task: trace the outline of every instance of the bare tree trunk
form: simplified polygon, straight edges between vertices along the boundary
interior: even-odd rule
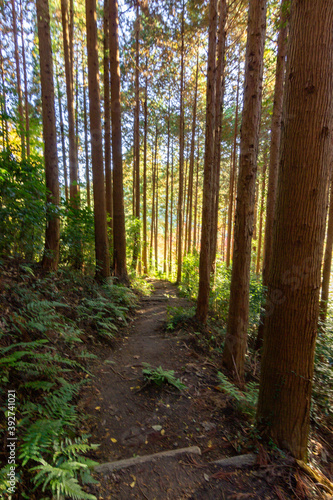
[[[185,27],[184,26],[185,4],[183,0],[182,6],[181,37],[181,63],[180,86],[180,119],[179,142],[179,185],[177,217],[178,218],[177,251],[177,283],[181,283],[182,259],[182,249],[183,227],[183,214],[182,210],[183,206],[183,187],[184,165],[184,31]]]
[[[167,168],[166,177],[166,190],[165,213],[165,224],[164,245],[164,249],[163,270],[164,274],[168,273],[167,272],[167,253],[168,231],[168,220],[169,190],[169,167],[170,145],[170,96],[169,99],[168,121],[167,132],[167,161],[166,170]]]
[[[140,119],[140,95],[139,78],[140,74],[139,70],[140,56],[140,44],[139,46],[140,30],[139,0],[136,0],[136,15],[135,38],[136,55],[135,58],[135,105],[134,128],[134,153],[135,163],[134,161],[135,169],[135,217],[137,221],[140,221]],[[139,254],[140,256],[140,227],[137,223],[134,238],[134,243],[132,268],[136,270]]]
[[[171,155],[171,184],[170,205],[170,240],[169,261],[169,273],[171,276],[172,272],[172,259],[173,227],[173,212],[174,190],[174,155],[173,146],[173,142],[172,140]]]
[[[88,208],[91,208],[90,191],[90,183],[89,166],[89,162],[88,139],[88,124],[87,115],[86,92],[86,87],[85,76],[84,61],[82,64],[83,92],[83,97],[84,119],[84,126],[85,148],[85,170],[86,182],[87,200],[87,204]]]
[[[25,137],[27,156],[29,159],[30,155],[30,127],[29,112],[28,91],[27,70],[26,66],[25,47],[24,37],[23,20],[23,13],[22,0],[20,0],[20,15],[21,33],[22,55],[23,68],[24,88],[25,112]]]
[[[258,425],[263,434],[267,434],[280,447],[286,449],[297,459],[306,460],[309,428],[315,344],[318,320],[321,271],[325,234],[329,181],[332,162],[333,72],[333,3],[316,0],[306,0],[293,3],[291,11],[289,43],[283,109],[283,127],[281,137],[280,164],[268,288],[257,419]]]
[[[251,254],[251,241],[253,229],[253,224],[259,131],[260,123],[262,91],[263,61],[266,21],[266,0],[251,0],[249,6],[248,29],[245,69],[245,77],[241,134],[239,170],[235,224],[235,245],[234,249],[226,339],[222,357],[223,364],[232,375],[242,381],[244,377],[244,367],[247,344],[247,337],[249,306],[249,289]]]
[[[1,80],[2,90],[3,106],[2,121],[3,141],[3,145],[4,149],[8,149],[9,145],[8,129],[7,110],[7,100],[5,84],[4,66],[3,62],[2,45],[2,41],[1,32],[0,34],[1,39],[0,37],[1,42],[0,47],[0,62]]]
[[[65,186],[65,197],[67,203],[68,201],[68,180],[67,165],[66,158],[65,137],[64,130],[63,115],[62,111],[61,94],[58,73],[56,73],[57,90],[58,98],[59,115],[60,121],[61,145],[62,143],[62,153],[63,167]]]
[[[153,243],[154,243],[154,230],[156,221],[155,212],[155,203],[156,183],[155,181],[156,177],[155,173],[156,171],[157,137],[158,132],[157,123],[156,123],[155,146],[155,152],[154,156],[152,153],[152,200],[151,223],[151,227],[150,250],[150,270],[152,267]]]
[[[212,190],[214,159],[214,142],[216,91],[216,49],[217,11],[217,0],[210,0],[209,17],[209,39],[208,54],[207,77],[206,106],[206,123],[205,146],[204,175],[203,198],[202,220],[201,241],[199,272],[199,287],[196,314],[196,318],[202,323],[206,324],[208,316],[210,282],[211,260],[211,255],[210,242],[212,223]]]
[[[155,194],[155,219],[156,217],[155,226],[155,240],[154,238],[155,250],[154,252],[155,256],[155,267],[156,273],[158,270],[158,233],[159,211],[159,201],[158,197],[159,177],[158,158],[157,155],[157,143],[156,141],[155,160]]]
[[[11,0],[12,8],[12,20],[14,43],[15,62],[16,68],[17,91],[18,97],[19,125],[19,133],[21,140],[21,150],[22,158],[25,158],[26,151],[25,148],[24,118],[22,100],[21,76],[19,54],[18,42],[17,25],[15,4],[15,0]]]
[[[212,222],[210,238],[211,266],[211,271],[214,272],[217,247],[218,219],[219,198],[220,186],[220,173],[221,151],[221,142],[222,124],[223,110],[224,88],[225,47],[225,41],[226,37],[225,28],[227,16],[227,7],[226,0],[220,0],[219,23],[217,50],[216,77],[216,108],[215,127],[214,150],[214,160],[212,185],[213,189],[212,196]]]
[[[59,191],[58,168],[56,124],[54,98],[53,67],[51,38],[50,35],[50,20],[48,0],[36,0],[38,27],[40,66],[40,72],[42,95],[43,131],[46,182],[47,194],[47,208],[51,204],[59,206]],[[45,250],[42,264],[43,268],[49,271],[53,271],[57,269],[59,257],[60,227],[60,222],[58,217],[51,213],[48,208],[47,213],[47,220],[45,236]]]
[[[192,252],[194,253],[197,249],[197,227],[198,205],[198,196],[199,174],[199,169],[200,147],[200,137],[198,136],[197,156],[196,173],[196,183],[195,194],[194,215],[194,224],[193,243],[193,247]]]
[[[264,204],[265,198],[266,176],[267,153],[265,151],[264,157],[264,161],[262,177],[261,196],[260,210],[259,219],[258,244],[257,250],[256,273],[257,275],[259,275],[260,271],[261,247],[262,245],[262,234],[263,220]]]
[[[114,273],[121,281],[128,282],[126,262],[126,247],[125,224],[123,184],[122,151],[121,122],[120,87],[119,45],[118,36],[118,4],[117,0],[110,0],[110,61],[111,83],[111,109],[112,131],[113,176],[113,219],[114,255]]]
[[[143,272],[146,275],[148,272],[148,268],[147,245],[147,146],[148,124],[148,109],[147,105],[148,93],[148,78],[147,73],[148,59],[146,56],[146,73],[145,90],[144,113],[144,147],[143,170],[143,246],[142,250]]]
[[[269,269],[271,258],[274,217],[276,200],[279,168],[279,160],[282,112],[284,89],[284,80],[287,50],[287,40],[288,28],[287,24],[288,14],[288,0],[282,0],[281,4],[280,23],[280,27],[277,44],[277,56],[275,80],[274,97],[273,110],[271,126],[271,138],[269,168],[266,215],[263,262],[263,286],[267,287],[268,281]],[[265,316],[264,311],[261,315],[256,343],[256,349],[258,350],[262,347]]]
[[[76,147],[75,124],[74,99],[73,86],[73,67],[71,63],[70,41],[68,25],[68,4],[67,0],[61,0],[62,21],[63,33],[63,44],[65,65],[66,83],[68,118],[69,155],[70,183],[70,201],[74,207],[78,207],[79,203],[78,169]]]
[[[239,62],[237,84],[236,102],[235,123],[234,132],[233,149],[231,169],[230,178],[229,193],[228,216],[227,242],[226,259],[226,267],[229,268],[232,253],[231,252],[232,230],[233,215],[234,193],[234,189],[236,177],[237,161],[237,146],[238,124],[239,101],[240,79],[240,64]]]
[[[107,232],[106,211],[103,156],[102,126],[101,117],[99,82],[99,68],[97,43],[96,0],[86,0],[86,18],[87,40],[88,64],[88,75],[90,118],[91,147],[93,180],[94,210],[95,243],[96,265],[96,278],[100,280],[110,276],[110,264]]]
[[[324,261],[322,277],[322,285],[320,305],[320,320],[323,327],[326,322],[329,294],[329,286],[330,280],[332,259],[333,237],[333,175],[332,177],[330,191],[330,200],[328,218],[327,233],[325,250],[324,257]]]
[[[110,68],[109,45],[109,0],[104,0],[104,17],[103,15],[104,28],[103,51],[104,49],[103,59],[104,75],[103,73],[104,93],[104,141],[105,163],[105,190],[106,202],[107,222],[108,232],[109,248],[112,249],[112,220],[113,216],[112,197],[112,182],[111,159],[111,132],[110,109]]]

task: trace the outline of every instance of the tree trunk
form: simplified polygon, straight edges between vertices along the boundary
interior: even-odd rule
[[[288,29],[287,25],[288,13],[288,0],[282,0],[281,4],[280,23],[280,27],[277,44],[277,56],[275,80],[274,97],[273,109],[271,127],[271,138],[267,197],[266,218],[265,229],[263,263],[263,271],[262,276],[263,286],[267,288],[269,269],[271,258],[273,229],[275,206],[276,202],[279,164],[279,159],[282,111],[284,88],[284,80],[287,50],[287,39]],[[262,347],[265,313],[263,312],[260,319],[255,349],[259,350]]]
[[[139,69],[140,57],[140,44],[139,46],[140,30],[139,0],[136,0],[136,11],[135,34],[135,45],[136,49],[135,64],[135,105],[134,128],[134,153],[135,163],[134,161],[135,169],[135,216],[136,222],[140,222],[140,97],[139,78],[140,74]],[[139,254],[140,256],[140,225],[136,224],[136,230],[134,236],[134,243],[132,268],[136,270]]]
[[[256,273],[258,276],[260,272],[261,247],[262,245],[262,230],[263,222],[264,202],[265,198],[266,176],[266,169],[267,157],[267,153],[265,150],[264,158],[264,162],[262,175],[261,198],[259,218],[258,244],[257,249]]]
[[[156,219],[155,214],[155,185],[156,187],[155,178],[156,157],[157,145],[157,132],[158,134],[157,123],[156,125],[155,146],[155,154],[152,154],[152,201],[151,222],[151,228],[150,249],[150,270],[152,267],[153,243],[154,241],[154,231]]]
[[[65,137],[64,130],[63,115],[62,111],[61,94],[58,74],[57,72],[56,77],[57,86],[58,102],[59,111],[60,125],[61,140],[62,148],[62,153],[63,167],[65,186],[65,197],[67,203],[69,198],[68,195],[68,180],[67,167],[66,156]]]
[[[65,67],[66,81],[67,106],[68,114],[68,127],[69,149],[70,188],[70,200],[73,207],[78,208],[79,204],[78,170],[76,148],[75,125],[74,99],[73,86],[73,67],[71,63],[69,30],[68,25],[68,4],[67,0],[61,0],[62,21],[63,33],[63,43]]]
[[[215,69],[216,59],[216,41],[217,19],[217,0],[210,0],[209,17],[209,39],[208,54],[206,104],[206,123],[205,146],[204,175],[203,198],[202,219],[201,242],[199,270],[199,287],[196,314],[197,319],[204,324],[207,322],[209,302],[210,279],[211,263],[210,242],[212,222],[212,188],[214,161],[214,140],[216,92],[216,73]]]
[[[144,112],[144,147],[143,170],[143,245],[142,250],[143,272],[146,275],[148,272],[148,268],[147,245],[147,146],[148,124],[148,108],[147,104],[148,94],[148,80],[147,73],[148,59],[146,56],[146,74],[145,89]]]
[[[324,257],[324,261],[322,279],[322,285],[320,305],[320,320],[322,324],[321,326],[324,326],[326,321],[328,304],[329,294],[329,286],[330,280],[332,259],[333,237],[333,176],[332,176],[330,192],[330,201],[328,218],[327,233],[325,250]]]
[[[26,65],[25,48],[24,34],[23,23],[23,13],[22,0],[20,0],[20,15],[21,33],[22,55],[23,68],[24,88],[25,112],[25,138],[27,157],[30,158],[30,126],[29,113],[28,90],[27,69]]]
[[[164,249],[163,270],[164,274],[168,273],[167,272],[167,253],[168,231],[168,221],[169,189],[169,167],[170,145],[170,95],[169,98],[168,120],[167,131],[167,161],[166,170],[167,168],[166,175],[166,190],[165,213],[165,222],[164,245]]]
[[[119,45],[118,34],[118,4],[117,0],[110,0],[110,61],[111,83],[111,109],[112,131],[113,178],[113,214],[114,260],[114,273],[121,281],[128,282],[126,262],[126,247],[125,224],[123,184],[122,151],[121,122],[120,87]]]
[[[235,220],[234,249],[226,339],[222,357],[223,364],[231,374],[242,381],[244,377],[244,367],[247,344],[247,337],[249,306],[249,289],[251,254],[251,242],[253,227],[256,175],[262,92],[263,60],[266,20],[266,0],[251,0],[249,6],[248,29],[245,66],[245,76],[240,151],[236,214]]]
[[[237,147],[238,125],[239,100],[240,80],[240,63],[239,61],[238,72],[237,84],[236,99],[236,104],[235,121],[233,143],[233,150],[231,167],[230,176],[229,193],[228,214],[227,242],[226,257],[226,267],[229,269],[232,252],[231,253],[232,231],[233,214],[234,196],[234,189],[236,176],[237,162]]]
[[[195,151],[195,142],[196,126],[197,106],[198,84],[199,58],[199,55],[197,51],[196,75],[195,78],[195,85],[193,107],[192,130],[191,145],[190,156],[189,179],[188,196],[189,202],[188,219],[187,224],[188,228],[187,241],[187,253],[191,253],[192,229],[193,200],[193,181],[194,173]]]
[[[17,89],[18,99],[19,123],[19,133],[21,140],[21,150],[22,158],[25,158],[26,151],[25,150],[25,144],[24,121],[24,117],[22,101],[21,75],[20,66],[19,53],[18,42],[17,25],[15,4],[15,0],[11,0],[12,8],[12,20],[14,43],[15,62],[16,70]]]
[[[99,68],[97,42],[96,5],[96,0],[86,0],[86,18],[87,40],[88,66],[88,78],[90,117],[91,148],[93,181],[94,209],[95,243],[96,265],[96,278],[99,280],[110,276],[110,264],[107,231],[105,191],[103,163],[103,148],[99,82]]]
[[[177,242],[178,247],[177,250],[177,277],[176,282],[181,283],[182,259],[182,248],[183,226],[183,215],[182,211],[183,205],[183,187],[184,165],[184,32],[185,28],[184,24],[185,8],[185,4],[183,0],[182,5],[181,37],[181,63],[180,86],[180,114],[179,137],[179,187],[178,200],[177,217],[178,221]]]
[[[9,145],[8,129],[7,110],[7,101],[5,83],[4,67],[3,60],[2,47],[3,49],[2,40],[2,36],[0,32],[0,37],[1,42],[0,47],[0,64],[1,78],[2,94],[3,104],[2,123],[3,141],[3,145],[4,149],[8,149]]]
[[[216,108],[215,127],[214,150],[214,159],[212,187],[213,187],[212,196],[212,222],[210,240],[210,249],[211,255],[210,259],[212,272],[214,271],[217,247],[218,219],[220,180],[221,146],[222,121],[223,113],[224,84],[225,50],[225,43],[226,35],[225,28],[227,17],[227,9],[226,0],[220,0],[219,23],[219,33],[217,47],[216,80]]]
[[[326,224],[329,179],[332,159],[333,73],[333,3],[316,0],[306,0],[292,4],[288,55],[283,113],[283,126],[281,138],[280,164],[268,290],[257,419],[259,427],[271,437],[279,447],[286,449],[297,459],[306,460],[310,413],[315,344],[318,320],[321,271]]]
[[[200,137],[198,136],[197,156],[196,173],[196,183],[195,194],[194,215],[194,222],[193,243],[193,247],[192,252],[194,253],[197,249],[197,228],[198,206],[198,196],[199,174],[199,168],[200,146]]]
[[[170,239],[169,260],[169,273],[171,276],[172,272],[172,254],[173,232],[173,211],[174,189],[174,155],[173,146],[173,142],[172,140],[171,155],[171,183],[170,204]]]
[[[112,182],[111,159],[111,132],[110,109],[110,68],[109,45],[109,0],[104,0],[104,14],[103,18],[104,28],[103,50],[104,48],[103,60],[104,72],[103,76],[104,90],[104,140],[105,162],[105,190],[106,202],[107,222],[108,232],[109,248],[112,248],[112,218],[113,214],[112,203]]]
[[[48,0],[36,0],[38,27],[40,66],[40,72],[42,96],[43,132],[46,183],[47,193],[47,208],[51,204],[59,206],[59,191],[58,168],[56,124],[54,98],[53,68],[52,51],[50,32],[50,20]],[[57,269],[59,257],[60,227],[60,222],[58,218],[47,209],[47,220],[45,236],[45,250],[42,264],[43,268],[49,271],[53,271]]]
[[[87,200],[87,204],[88,208],[91,208],[90,189],[90,185],[89,162],[88,139],[88,123],[87,114],[86,91],[85,72],[84,65],[84,61],[82,64],[83,93],[83,98],[84,120],[84,126],[85,148],[85,172],[86,182]]]
[[[159,201],[158,196],[159,178],[158,174],[159,174],[158,164],[157,149],[157,143],[156,141],[155,160],[155,219],[156,217],[155,226],[154,250],[155,258],[155,269],[157,273],[158,271],[158,232],[159,212]]]

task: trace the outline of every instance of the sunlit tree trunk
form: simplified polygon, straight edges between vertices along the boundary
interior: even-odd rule
[[[173,142],[172,140],[171,153],[171,184],[170,205],[170,237],[169,258],[169,273],[171,276],[172,272],[172,263],[173,231],[173,216],[174,188],[174,155],[173,146]]]
[[[112,199],[112,182],[111,159],[111,132],[110,109],[110,68],[109,45],[109,0],[104,0],[103,33],[103,65],[104,73],[103,71],[104,94],[104,149],[105,159],[104,157],[105,165],[105,187],[106,205],[109,247],[112,248],[112,218],[113,214]]]
[[[226,0],[220,0],[219,7],[219,15],[216,71],[216,108],[215,127],[214,150],[214,161],[212,177],[212,221],[210,239],[210,251],[211,271],[214,271],[217,247],[218,219],[219,198],[220,186],[221,142],[223,108],[224,90],[224,78],[225,56],[225,43],[226,35],[225,28],[227,16],[227,7]]]
[[[256,175],[262,92],[263,61],[266,21],[266,0],[250,0],[249,9],[245,69],[245,76],[240,148],[239,173],[237,191],[237,200],[235,220],[234,248],[227,329],[225,343],[222,358],[222,362],[229,372],[241,382],[244,377],[244,367],[247,344],[247,336],[249,309],[249,290],[251,255],[251,241],[253,229]]]
[[[192,252],[194,253],[197,249],[197,227],[198,205],[198,198],[199,176],[199,168],[200,146],[200,137],[198,136],[197,156],[196,169],[196,178],[195,193],[194,214],[194,220],[193,239],[193,243]]]
[[[184,24],[185,8],[185,4],[183,0],[182,7],[181,34],[181,61],[180,84],[180,109],[179,114],[180,118],[179,139],[179,187],[178,200],[177,217],[178,221],[177,242],[177,283],[181,283],[182,259],[182,249],[183,227],[183,187],[184,165],[184,32],[185,28]]]
[[[52,51],[50,31],[50,20],[48,0],[36,0],[38,27],[40,70],[42,97],[43,135],[44,145],[45,173],[47,193],[47,207],[51,204],[57,206],[59,205],[59,191],[58,168],[56,124],[54,98],[53,68]],[[59,218],[47,208],[47,219],[45,238],[45,248],[42,265],[45,270],[52,271],[57,269],[59,258],[60,226]]]
[[[217,14],[217,0],[210,0],[209,9],[209,37],[208,54],[207,77],[206,106],[206,122],[205,145],[204,175],[203,196],[202,220],[201,241],[199,271],[199,287],[196,314],[197,319],[202,323],[207,323],[209,301],[211,258],[210,242],[212,223],[212,190],[214,159],[214,134],[216,110],[215,108],[216,100],[216,46]]]
[[[21,73],[20,66],[20,62],[18,42],[17,23],[16,13],[15,0],[11,0],[12,10],[12,22],[14,42],[15,65],[16,69],[17,92],[18,98],[19,124],[19,133],[21,140],[21,150],[22,158],[24,158],[26,153],[25,144],[24,121],[24,117],[22,101]]]
[[[261,196],[260,206],[259,213],[259,219],[258,242],[257,251],[256,270],[256,274],[259,275],[260,271],[261,254],[262,238],[263,219],[264,205],[265,198],[266,176],[266,170],[267,154],[265,151],[264,158],[264,162],[262,175]]]
[[[99,79],[99,69],[97,43],[96,4],[96,0],[86,0],[86,19],[87,41],[88,63],[88,77],[90,120],[91,149],[93,180],[94,208],[95,244],[96,264],[96,278],[100,280],[110,276],[110,266],[109,251],[107,233],[105,190],[104,177],[102,128],[100,102]]]
[[[168,219],[169,211],[168,213],[169,205],[169,168],[170,146],[170,97],[169,100],[168,120],[167,131],[167,149],[166,182],[166,186],[165,209],[165,221],[164,244],[164,250],[163,267],[163,271],[166,275],[167,271],[167,254],[168,232]]]
[[[314,357],[319,308],[319,297],[324,240],[325,236],[329,181],[332,161],[333,73],[333,3],[316,0],[304,0],[292,4],[283,112],[278,184],[269,278],[257,417],[257,423],[263,434],[267,433],[280,448],[286,449],[297,459],[306,460],[309,428]]]
[[[230,177],[229,192],[228,215],[227,238],[226,261],[226,267],[229,269],[232,252],[231,254],[232,231],[233,213],[235,182],[236,178],[237,160],[237,147],[238,125],[239,101],[240,79],[240,65],[239,63],[238,72],[236,98],[235,124],[234,126],[233,147],[232,160],[231,164]]]
[[[67,0],[61,0],[62,21],[63,35],[63,43],[65,67],[66,81],[67,106],[68,114],[68,127],[69,149],[70,190],[70,201],[74,207],[78,207],[79,203],[78,169],[77,160],[75,126],[74,97],[73,78],[73,67],[71,63],[70,41],[68,23],[68,4]]]
[[[147,244],[147,146],[148,124],[148,107],[147,103],[148,95],[148,87],[147,66],[148,60],[146,56],[146,72],[145,89],[144,112],[144,146],[143,169],[143,236],[142,253],[143,271],[144,275],[148,273],[148,267]]]
[[[61,95],[58,73],[56,75],[57,88],[58,100],[59,113],[60,123],[60,129],[62,149],[62,157],[64,177],[65,187],[65,197],[67,203],[69,198],[68,195],[68,176],[67,169],[66,154],[65,139],[64,128],[62,108]]]
[[[158,195],[159,181],[159,169],[157,153],[157,143],[156,141],[155,160],[155,232],[154,245],[155,263],[155,267],[156,273],[158,270],[158,232],[159,212],[159,199]]]
[[[0,32],[0,65],[1,77],[2,109],[2,121],[3,141],[3,145],[4,149],[8,149],[9,145],[8,129],[7,110],[7,97],[5,84],[4,65],[3,61],[2,44],[2,36]]]
[[[284,90],[284,81],[287,51],[288,15],[288,10],[289,0],[282,0],[280,18],[280,26],[277,43],[277,54],[275,80],[274,97],[271,130],[270,156],[269,163],[267,199],[263,261],[263,267],[262,278],[263,286],[267,288],[270,262],[271,258],[273,228],[277,189],[279,165],[279,158],[281,129],[282,109]],[[260,319],[256,344],[257,351],[262,347],[265,316],[264,310]]]
[[[88,121],[87,112],[86,89],[86,83],[85,74],[84,61],[82,64],[83,94],[83,103],[84,121],[85,155],[85,172],[86,182],[87,200],[87,204],[88,208],[91,208],[90,186],[89,159],[88,133]]]
[[[333,176],[332,176],[330,192],[330,200],[328,218],[327,231],[323,270],[322,277],[322,284],[320,306],[320,319],[322,323],[322,327],[326,321],[328,305],[329,293],[329,288],[331,271],[332,259],[333,237]]]
[[[121,120],[120,89],[119,43],[118,36],[118,4],[117,0],[109,0],[110,12],[110,61],[111,83],[111,110],[112,132],[113,177],[113,227],[114,249],[114,273],[121,281],[128,282],[126,262],[126,247],[125,224],[123,184],[122,151]]]
[[[20,0],[20,16],[21,34],[22,56],[23,69],[24,89],[25,113],[25,138],[27,157],[30,158],[30,125],[29,113],[28,90],[28,83],[26,62],[25,49],[24,29],[23,24],[23,13],[22,0]]]

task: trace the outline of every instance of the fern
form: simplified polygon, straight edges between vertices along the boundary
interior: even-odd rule
[[[219,388],[228,394],[234,399],[235,399],[239,410],[248,416],[253,420],[255,416],[258,398],[258,384],[251,382],[247,384],[247,391],[245,392],[242,391],[229,381],[227,377],[222,373],[218,371],[218,376],[220,383]]]
[[[187,386],[180,381],[180,379],[176,379],[174,375],[174,370],[164,370],[160,365],[157,369],[152,367],[147,363],[142,363],[145,368],[141,371],[147,380],[152,382],[159,386],[166,382],[175,387],[179,390],[186,390]]]

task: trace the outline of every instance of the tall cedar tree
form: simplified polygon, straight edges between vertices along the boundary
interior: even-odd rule
[[[216,35],[218,15],[217,14],[217,0],[210,0],[209,9],[209,35],[208,58],[207,72],[206,109],[206,123],[205,146],[203,198],[202,219],[201,244],[199,268],[199,287],[196,314],[197,319],[202,323],[206,323],[208,315],[211,264],[210,241],[212,220],[212,189],[214,162],[214,140],[215,118],[215,96],[216,74],[215,70],[216,58]]]
[[[19,134],[21,138],[21,150],[22,158],[25,158],[25,143],[24,122],[24,118],[22,101],[22,97],[21,76],[19,54],[18,41],[17,24],[16,13],[15,0],[11,0],[12,8],[12,20],[14,43],[14,49],[16,70],[17,90],[18,100],[19,122]]]
[[[281,129],[282,110],[284,87],[284,81],[287,50],[287,30],[288,8],[289,0],[283,0],[281,5],[280,26],[277,44],[277,56],[273,107],[271,127],[271,135],[269,169],[266,216],[264,245],[263,268],[262,278],[265,289],[268,283],[268,275],[271,258],[273,226],[277,191]],[[264,311],[261,316],[261,320],[259,324],[258,333],[256,344],[257,350],[262,347],[264,323]]]
[[[54,93],[53,70],[52,50],[50,32],[50,21],[48,0],[36,0],[38,27],[40,66],[40,72],[42,96],[43,132],[46,185],[47,191],[47,207],[51,204],[58,206],[59,202],[58,158],[57,153],[57,144]],[[53,213],[48,213],[48,217],[45,235],[45,250],[42,264],[44,269],[52,271],[57,269],[59,257],[60,227],[60,222],[58,217]]]
[[[25,112],[25,136],[27,157],[30,158],[30,127],[29,110],[29,106],[28,97],[29,99],[28,90],[28,80],[26,60],[25,43],[24,33],[23,14],[23,9],[22,0],[20,0],[20,21],[21,35],[22,57],[23,70],[24,88]]]
[[[109,45],[109,0],[104,0],[104,12],[103,21],[104,35],[103,44],[104,54],[103,61],[104,71],[103,75],[104,91],[104,140],[105,162],[105,184],[106,206],[108,221],[107,220],[110,248],[112,244],[112,220],[113,216],[112,197],[112,181],[111,158],[111,131],[110,108],[110,68]]]
[[[96,7],[96,0],[86,0],[86,18],[87,40],[88,66],[88,78],[90,117],[91,149],[93,180],[94,210],[95,243],[96,265],[96,278],[101,279],[110,276],[110,266],[106,219],[106,206],[104,184],[103,157],[103,146],[101,116],[99,82],[99,69],[97,42]]]
[[[147,64],[148,59],[146,56],[145,70],[146,74],[145,83],[144,115],[144,146],[143,169],[143,234],[142,251],[142,255],[143,273],[146,274],[148,273],[148,267],[147,244],[147,148],[148,126],[148,87]]]
[[[77,207],[79,194],[78,177],[78,170],[76,149],[75,126],[74,100],[73,73],[73,68],[70,48],[72,44],[70,36],[70,32],[68,24],[68,4],[67,0],[61,0],[62,21],[63,35],[64,63],[65,61],[66,89],[67,99],[68,121],[69,154],[70,186],[70,199],[73,206]]]
[[[121,281],[127,283],[128,279],[126,263],[126,245],[123,182],[122,151],[121,118],[120,89],[119,41],[118,36],[118,4],[117,0],[109,0],[110,18],[110,23],[109,27],[110,35],[110,62],[111,84],[111,110],[112,132],[113,181],[113,227],[114,249],[113,261],[114,274]]]
[[[280,447],[287,449],[298,459],[306,459],[310,417],[311,395],[319,304],[319,297],[329,184],[332,156],[333,78],[333,3],[319,0],[305,0],[293,3],[291,11],[289,43],[284,102],[276,214],[273,236],[272,256],[268,286],[268,303],[270,307],[266,314],[257,419],[259,423]]]
[[[247,344],[247,334],[249,314],[249,290],[251,255],[251,241],[253,230],[255,194],[259,132],[261,109],[263,69],[263,59],[266,25],[266,0],[249,0],[249,10],[245,67],[245,76],[240,147],[239,172],[234,235],[234,249],[226,339],[222,357],[223,364],[231,374],[240,380],[244,379],[244,367]]]
[[[179,183],[178,202],[177,211],[178,227],[177,242],[178,246],[177,255],[177,283],[181,283],[182,259],[182,248],[183,226],[183,195],[184,173],[184,46],[185,24],[184,20],[185,12],[185,4],[183,0],[182,5],[181,30],[181,62],[180,85],[180,106],[179,143]]]

